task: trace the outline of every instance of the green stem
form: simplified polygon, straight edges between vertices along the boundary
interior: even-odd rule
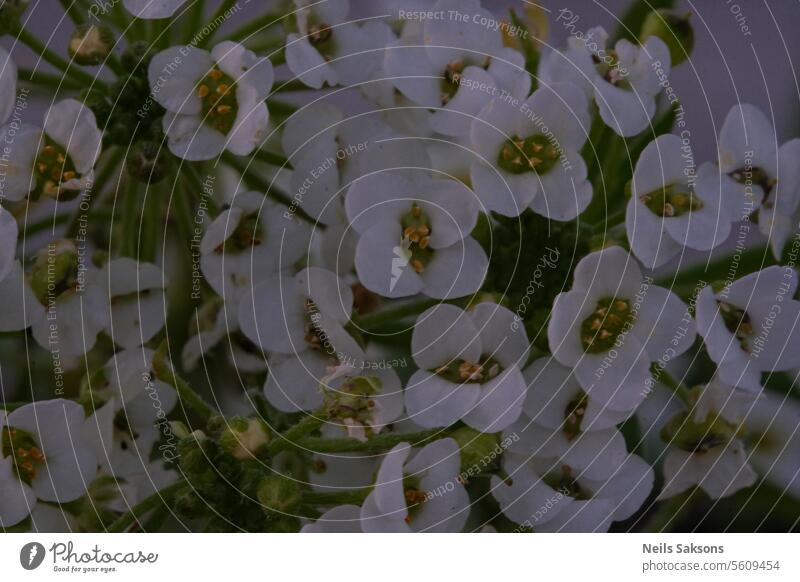
[[[414,433],[400,434],[395,433],[378,435],[365,441],[361,441],[351,438],[332,439],[317,437],[305,437],[292,442],[281,440],[282,446],[277,449],[282,450],[289,447],[293,447],[320,453],[341,453],[348,452],[371,453],[383,452],[400,443],[407,442],[414,446],[425,445],[427,441],[445,437],[449,434],[447,429],[432,429]]]
[[[84,85],[70,78],[42,72],[39,70],[32,70],[24,68],[18,68],[19,81],[22,83],[27,83],[59,90],[74,90],[79,91],[83,89]]]
[[[435,299],[423,299],[418,301],[409,302],[377,312],[360,317],[354,319],[354,324],[361,330],[369,331],[380,327],[384,324],[390,322],[413,315],[417,315],[429,308],[441,302]]]
[[[118,168],[118,165],[124,156],[124,151],[120,148],[113,148],[107,152],[107,158],[96,175],[93,181],[88,202],[88,208],[82,208],[80,204],[75,210],[71,218],[66,234],[68,238],[74,237],[78,232],[81,220],[89,215],[91,208],[97,199],[101,196],[102,190],[107,182]]]
[[[213,407],[191,388],[187,382],[177,375],[167,356],[168,343],[164,339],[153,357],[153,371],[158,379],[171,385],[175,390],[178,396],[179,400],[184,402],[201,417],[204,423],[207,423],[210,418],[217,414]]]
[[[219,26],[218,21],[224,18],[225,13],[232,9],[237,4],[238,0],[223,0],[212,15],[205,26],[197,30],[202,30],[203,28],[210,27],[211,33],[202,38],[197,44],[198,48],[202,48],[208,45],[215,35],[216,30]]]
[[[360,505],[370,493],[371,488],[365,488],[361,490],[326,492],[304,491],[302,495],[302,503],[306,505],[318,506],[321,505],[327,506],[347,504]]]
[[[259,149],[254,152],[253,156],[257,159],[265,163],[278,167],[286,169],[292,169],[292,166],[288,159],[276,153],[267,150]]]
[[[282,19],[287,16],[279,13],[268,13],[257,17],[228,34],[226,38],[237,42],[246,42],[251,36],[277,24],[281,24]]]
[[[270,113],[283,116],[288,117],[295,113],[298,109],[297,106],[281,101],[269,99],[268,106]]]
[[[85,23],[85,19],[78,3],[74,0],[59,0],[64,11],[75,25],[80,25]]]
[[[651,371],[656,381],[667,387],[687,405],[691,405],[689,394],[689,389],[681,382],[676,379],[663,368],[656,363],[651,364]]]
[[[135,523],[139,524],[142,516],[149,511],[163,505],[168,505],[177,493],[188,487],[187,481],[179,481],[157,492],[146,498],[135,506],[129,511],[122,515],[109,525],[106,531],[109,533],[119,533],[124,532]]]
[[[205,4],[204,0],[196,0],[186,14],[186,23],[183,30],[184,43],[189,43],[197,32],[197,31],[201,29],[203,21]]]
[[[181,164],[181,172],[191,189],[199,194],[201,193],[205,194],[205,189],[204,182],[195,165],[191,162],[185,162]],[[214,217],[219,211],[219,210],[215,200],[210,196],[204,196],[204,200],[208,206],[210,214]]]
[[[155,187],[146,192],[143,201],[144,207],[142,211],[143,216],[141,224],[140,250],[139,259],[144,261],[153,262],[157,252],[158,228],[160,221],[160,206],[159,202],[162,194],[162,189]]]
[[[120,251],[121,255],[133,258],[137,258],[139,242],[139,225],[141,218],[141,198],[139,194],[139,183],[134,179],[130,179],[127,189],[124,194],[123,209],[122,241]]]
[[[274,454],[291,446],[300,439],[306,436],[321,426],[326,421],[326,414],[324,410],[319,410],[312,413],[277,437],[270,447],[270,453]]]
[[[30,48],[33,52],[65,74],[70,76],[76,82],[88,87],[95,86],[105,87],[105,83],[101,80],[76,67],[72,67],[72,63],[68,62],[44,45],[38,38],[22,26],[15,31],[18,39]]]
[[[290,92],[305,91],[311,90],[311,88],[299,80],[296,79],[283,82],[276,82],[275,87],[273,91],[273,95],[286,92]],[[272,102],[270,100],[270,105]]]

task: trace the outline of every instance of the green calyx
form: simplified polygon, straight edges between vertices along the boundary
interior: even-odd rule
[[[433,370],[434,373],[450,382],[458,384],[483,384],[490,381],[498,376],[503,370],[502,366],[492,357],[485,357],[477,363],[468,361],[463,359],[456,359],[443,366]]]
[[[204,122],[225,135],[229,133],[233,127],[237,116],[238,108],[236,97],[235,81],[215,65],[199,83],[197,94],[202,103],[201,114]]]
[[[296,481],[286,477],[275,475],[271,475],[263,478],[258,486],[257,493],[257,497],[259,501],[267,511],[286,513],[294,512],[299,508],[302,502],[302,492],[300,487]]]
[[[433,250],[429,247],[432,224],[427,215],[418,204],[413,203],[411,208],[401,219],[401,225],[403,232],[403,238],[400,242],[401,250],[408,260],[408,264],[418,273],[422,273],[433,258]]]
[[[639,196],[639,200],[652,212],[659,217],[678,217],[690,212],[696,211],[702,209],[704,205],[703,201],[701,200],[690,191],[687,191],[674,184],[670,184],[654,191]]]
[[[585,352],[594,354],[606,352],[614,346],[620,336],[631,327],[635,319],[629,300],[610,298],[599,300],[595,311],[581,323],[581,339]]]
[[[735,437],[740,429],[737,425],[726,420],[716,413],[709,413],[703,421],[697,422],[690,411],[684,411],[677,414],[662,427],[660,434],[663,441],[673,445],[685,451],[700,454],[707,453],[710,449],[727,444]]]
[[[47,305],[51,301],[65,293],[75,290],[79,282],[79,263],[77,251],[72,243],[68,241],[56,241],[38,253],[30,274],[30,285],[34,294],[42,305]]]
[[[533,172],[542,175],[550,171],[558,161],[561,155],[561,149],[543,134],[537,134],[524,138],[515,136],[507,140],[501,148],[498,158],[498,166],[509,173],[518,174]]]

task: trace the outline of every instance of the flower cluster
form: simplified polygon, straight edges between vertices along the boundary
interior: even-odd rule
[[[223,0],[208,14],[200,2],[123,0],[122,6],[87,25],[75,5],[66,11],[76,24],[66,60],[25,33],[21,12],[1,7],[3,32],[28,44],[61,75],[16,69],[14,53],[0,47],[0,527],[10,530],[281,531],[323,532],[604,531],[659,522],[659,509],[697,494],[717,500],[753,486],[761,476],[797,494],[797,409],[788,372],[800,368],[800,302],[797,298],[800,207],[799,138],[778,146],[773,125],[754,105],[736,104],[722,122],[715,154],[700,164],[672,99],[671,73],[692,51],[689,18],[667,11],[632,11],[623,35],[567,23],[569,38],[560,50],[543,41],[543,11],[532,7],[497,14],[482,0],[381,1],[376,16],[355,0],[279,0],[242,6]],[[439,17],[414,20],[421,5]]]

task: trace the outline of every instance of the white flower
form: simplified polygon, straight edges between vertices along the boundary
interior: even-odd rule
[[[412,337],[412,355],[419,369],[408,381],[405,394],[407,412],[411,420],[423,427],[444,427],[461,420],[476,430],[483,432],[497,432],[507,427],[520,416],[526,388],[526,384],[520,369],[526,361],[529,343],[523,327],[513,329],[514,314],[505,308],[492,303],[480,303],[468,312],[444,303],[431,308],[418,317]]]
[[[757,471],[782,489],[787,490],[796,498],[800,498],[800,475],[798,471],[796,459],[800,458],[800,405],[789,396],[781,397],[765,391],[757,400],[746,416],[746,424],[748,439],[751,444],[752,450],[750,461]]]
[[[360,281],[367,289],[387,297],[403,297],[420,293],[437,298],[452,298],[474,293],[482,285],[488,266],[488,258],[480,245],[469,236],[477,221],[478,206],[471,192],[462,183],[451,180],[434,180],[418,171],[394,171],[387,173],[374,173],[361,178],[350,187],[345,201],[348,218],[353,229],[360,234],[355,257],[355,265]]]
[[[328,510],[313,523],[303,526],[300,533],[361,533],[361,508],[354,505],[341,505]]]
[[[260,192],[250,191],[235,195],[230,207],[222,212],[211,224],[205,233],[200,246],[202,272],[209,284],[228,304],[235,306],[240,298],[254,285],[279,271],[287,269],[306,255],[311,232],[310,226],[296,217],[286,218],[284,214],[285,208],[269,201]]]
[[[800,302],[793,299],[798,286],[798,275],[792,267],[772,266],[739,279],[716,293],[709,287],[703,288],[696,300],[696,314],[698,330],[703,337],[709,356],[718,366],[718,376],[728,384],[753,390],[761,390],[761,372],[785,370],[800,366]]]
[[[9,413],[0,412],[0,439],[2,443],[2,454],[0,458],[0,526],[7,527],[24,520],[35,506],[38,500],[62,503],[73,501],[84,495],[96,472],[96,460],[90,444],[86,440],[83,433],[84,412],[80,405],[63,399],[55,399],[27,404]]]
[[[485,207],[507,216],[517,216],[530,205],[540,215],[563,221],[572,220],[586,208],[592,199],[592,185],[587,179],[587,168],[579,152],[586,140],[590,123],[587,99],[577,86],[569,83],[560,83],[538,89],[525,101],[512,103],[505,99],[493,99],[471,123],[471,147],[481,160],[472,162],[470,173],[473,188]]]
[[[548,327],[549,345],[556,360],[565,366],[572,368],[579,383],[588,395],[615,411],[630,411],[640,404],[651,388],[650,362],[658,361],[666,363],[687,350],[692,344],[696,334],[696,327],[685,304],[672,292],[652,284],[652,278],[644,278],[634,258],[616,245],[588,255],[576,265],[572,290],[557,295]]]
[[[618,40],[613,50],[605,48],[609,34],[601,27],[594,27],[581,36],[574,35],[570,37],[567,48],[564,52],[553,51],[543,57],[540,72],[544,87],[554,82],[571,81],[582,87],[588,96],[594,96],[601,117],[607,126],[620,136],[633,136],[646,129],[656,111],[656,97],[661,89],[660,85],[670,72],[671,64],[669,49],[658,37],[651,36],[640,47],[624,39]]]
[[[18,226],[15,217],[0,206],[0,282],[4,281],[3,280],[13,267],[15,260],[18,232]]]
[[[486,105],[493,95],[524,100],[530,90],[531,80],[524,67],[524,57],[515,50],[503,47],[501,35],[492,27],[481,24],[481,19],[494,21],[492,14],[481,7],[479,0],[440,0],[430,9],[437,12],[464,14],[470,18],[449,18],[425,20],[419,34],[406,36],[386,50],[383,69],[401,92],[417,105],[437,110],[430,118],[431,127],[440,133],[450,136],[467,135],[471,120]]]
[[[607,532],[611,522],[627,519],[641,507],[651,492],[654,480],[652,468],[638,456],[629,454],[600,478],[594,477],[560,459],[542,459],[511,454],[503,462],[509,477],[505,479],[495,476],[491,480],[492,493],[498,501],[503,512],[510,519],[537,532]],[[597,449],[588,438],[576,443],[573,451],[572,459],[589,459]]]
[[[5,123],[11,115],[15,105],[17,84],[17,69],[15,64],[9,53],[4,47],[0,47],[0,123]]]
[[[54,198],[74,196],[93,181],[93,168],[101,150],[101,132],[98,128],[95,117],[90,109],[74,99],[66,99],[53,104],[45,115],[43,129],[29,124],[9,125],[0,128],[0,141],[10,144],[3,191],[5,197],[13,201],[21,200],[31,192],[36,197],[43,195]]]
[[[123,0],[124,7],[134,16],[141,19],[159,19],[170,18],[179,9],[185,4],[186,0]]]
[[[265,101],[273,84],[273,68],[269,58],[260,58],[240,44],[224,40],[210,52],[191,46],[176,46],[157,53],[150,62],[148,76],[153,96],[167,111],[163,119],[164,130],[168,137],[170,151],[178,157],[192,161],[212,159],[226,150],[241,156],[248,155],[263,142],[269,117]]]
[[[311,0],[294,0],[295,10],[293,14],[296,27],[286,38],[286,62],[292,73],[308,86],[319,89],[326,83],[330,86],[340,85],[353,85],[366,81],[379,68],[382,56],[382,50],[393,36],[388,26],[384,22],[370,21],[360,25],[348,21],[349,0],[328,0],[322,3]]]
[[[469,499],[465,489],[458,481],[460,458],[458,445],[453,439],[445,438],[426,445],[409,459],[411,445],[407,443],[398,444],[386,454],[378,471],[374,487],[361,507],[361,528],[368,533],[393,532],[461,532],[469,514]]]
[[[287,412],[316,409],[322,402],[322,395],[318,389],[321,379],[347,358],[364,359],[363,351],[345,329],[352,311],[353,297],[351,289],[333,273],[316,267],[305,269],[292,278],[283,275],[272,277],[255,286],[239,303],[239,321],[243,334],[257,346],[271,354],[268,362],[269,372],[264,389],[267,399],[280,410]]]
[[[664,487],[658,499],[669,498],[696,485],[703,489],[713,499],[725,497],[754,484],[757,476],[748,463],[749,457],[742,442],[736,436],[747,413],[746,407],[755,398],[742,393],[716,379],[702,388],[697,398],[697,403],[690,413],[681,413],[672,419],[662,432],[674,446],[664,460]]]
[[[99,284],[104,286],[110,306],[110,315],[105,330],[115,343],[123,348],[133,348],[148,342],[161,330],[165,323],[167,310],[165,289],[168,283],[166,275],[156,265],[149,263],[139,263],[129,258],[119,258],[105,264],[99,274]]]
[[[719,143],[719,161],[726,206],[737,212],[735,218],[741,219],[760,207],[759,224],[761,232],[770,237],[773,253],[778,259],[789,236],[797,230],[800,195],[800,175],[797,160],[800,155],[800,139],[794,139],[778,147],[776,131],[765,115],[753,105],[741,104],[733,107],[727,115],[720,132]]]
[[[715,248],[727,239],[731,229],[731,222],[737,219],[725,206],[721,198],[718,171],[712,164],[703,164],[696,173],[691,148],[676,135],[666,134],[655,139],[646,146],[636,164],[632,182],[632,196],[626,208],[626,228],[632,251],[647,268],[659,267],[682,252],[684,247],[705,251]]]

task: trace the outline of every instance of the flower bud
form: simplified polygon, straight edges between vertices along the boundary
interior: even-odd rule
[[[294,511],[300,506],[302,499],[302,492],[297,482],[288,478],[276,475],[272,475],[264,478],[259,485],[257,493],[257,497],[266,509],[283,513],[289,513]]]
[[[243,461],[252,459],[263,455],[271,439],[267,426],[260,419],[239,417],[233,417],[228,422],[219,440],[222,449],[237,459]]]
[[[162,180],[167,174],[169,162],[168,153],[162,145],[153,142],[145,141],[136,144],[129,155],[126,160],[126,168],[129,175],[146,184],[154,184]]]
[[[502,452],[499,443],[498,434],[481,433],[469,427],[461,427],[449,435],[458,443],[461,453],[461,471],[471,475],[477,474],[491,467]]]
[[[689,20],[691,13],[681,15],[674,11],[665,9],[661,9],[650,12],[643,23],[639,37],[640,42],[644,43],[650,36],[655,36],[661,39],[669,48],[672,67],[676,66],[685,61],[692,50],[694,45],[694,34]]]
[[[103,64],[114,47],[116,40],[111,30],[106,27],[89,24],[79,26],[71,35],[68,46],[68,53],[77,64],[91,66]]]

